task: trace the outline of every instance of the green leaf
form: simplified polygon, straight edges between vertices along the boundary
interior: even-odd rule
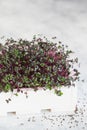
[[[63,76],[61,79],[62,82],[65,82],[66,80]]]
[[[16,96],[18,96],[18,93],[13,94]]]
[[[49,75],[46,79],[47,83],[48,81],[49,83],[50,79]]]
[[[23,77],[23,82],[26,83],[29,81],[28,77],[26,76]]]
[[[51,90],[52,88],[52,86],[48,84],[46,86],[47,89]]]
[[[36,72],[36,77],[40,78],[41,76],[42,75],[38,72],[37,74]]]
[[[11,81],[13,79],[13,75],[11,74],[6,74],[6,75],[3,80],[3,82],[8,83],[10,79]]]
[[[44,67],[45,64],[43,63],[39,64],[42,66],[40,67]]]
[[[66,54],[70,54],[74,52],[70,50],[68,50],[67,49]]]
[[[64,77],[58,76],[58,81],[60,81],[65,82],[66,80],[66,78]]]
[[[11,90],[11,85],[10,84],[6,84],[4,89],[6,93],[7,92],[10,90]]]
[[[19,55],[19,50],[15,49],[14,48],[14,53],[16,57]]]
[[[59,49],[63,47],[59,45],[58,48]]]
[[[63,94],[64,93],[60,91],[62,90],[56,90],[55,88],[55,94],[59,95],[57,96],[62,96]]]

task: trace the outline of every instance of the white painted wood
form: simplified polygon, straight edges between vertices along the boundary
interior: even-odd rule
[[[35,91],[28,89],[24,89],[25,93],[27,90],[28,96],[28,98],[26,98],[25,94],[21,93],[18,94],[18,96],[13,95],[11,92],[7,93],[2,92],[1,94],[0,92],[0,116],[3,116],[8,115],[13,113],[14,114],[18,114],[16,115],[23,114],[34,113],[47,112],[45,111],[56,113],[56,112],[60,114],[61,113],[65,113],[70,114],[68,113],[73,113],[75,109],[77,100],[77,89],[76,87],[72,87],[68,88],[66,87],[65,87],[61,88],[61,89],[63,93],[63,95],[61,96],[56,96],[58,95],[54,94],[54,90],[44,90],[46,91],[42,90],[39,90],[35,92]],[[6,99],[10,98],[10,96],[12,101],[11,101],[8,103],[6,103]],[[15,92],[13,93],[16,93],[16,89]]]

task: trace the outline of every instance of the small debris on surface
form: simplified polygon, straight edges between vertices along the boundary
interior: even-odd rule
[[[28,121],[29,123],[31,119],[29,117]]]
[[[83,82],[85,82],[84,78],[82,81]]]
[[[24,125],[24,123],[20,123],[20,125]]]
[[[77,113],[78,111],[77,105],[74,112]]]

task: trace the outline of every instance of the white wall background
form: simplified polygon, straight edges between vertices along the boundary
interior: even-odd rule
[[[86,103],[87,89],[87,42],[87,1],[85,0],[0,0],[0,37],[5,36],[6,38],[11,37],[16,38],[20,38],[20,37],[25,39],[33,38],[31,37],[35,34],[42,34],[48,37],[57,36],[59,40],[63,42],[68,45],[69,45],[70,49],[74,50],[77,57],[78,56],[79,57],[79,61],[81,65],[80,69],[81,73],[81,79],[85,79],[85,83],[80,82],[76,85],[78,85],[78,102],[80,102],[79,106],[81,106],[82,111],[87,107]],[[15,129],[21,130],[30,129],[35,130],[39,130],[44,129],[42,130],[47,130],[47,128],[51,127],[51,123],[49,123],[49,127],[44,121],[41,126],[40,120],[39,116],[36,124],[31,123],[30,127],[28,125],[25,121],[25,118],[27,118],[27,116],[25,117],[20,117],[19,123],[18,124],[18,120],[10,118],[0,118],[0,130],[17,130]],[[71,129],[81,130],[84,129],[81,127],[87,128],[86,123],[85,125],[87,118],[85,113],[83,117],[79,112],[78,116],[79,116],[77,120],[79,122],[77,127],[74,121],[73,124],[76,127]],[[49,129],[50,130],[58,130],[58,128],[62,130],[63,129],[64,130],[69,128],[67,122],[65,122],[64,128],[54,125],[54,127]],[[20,125],[21,121],[24,122],[23,126],[21,128]],[[82,125],[79,118],[83,118],[83,123]],[[66,119],[69,120],[69,118]]]

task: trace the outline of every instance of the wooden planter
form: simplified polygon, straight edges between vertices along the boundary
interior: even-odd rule
[[[26,94],[24,94],[20,92],[18,95],[18,96],[13,95],[11,92],[5,93],[4,92],[0,93],[0,116],[3,116],[11,114],[17,114],[17,115],[21,114],[25,114],[38,113],[48,111],[53,113],[57,113],[62,114],[60,113],[66,114],[70,114],[74,113],[76,107],[77,99],[77,88],[75,87],[69,87],[71,88],[66,87],[62,87],[61,89],[63,93],[63,95],[61,96],[56,96],[58,95],[54,94],[54,90],[44,90],[46,91],[42,90],[39,90],[35,92],[35,91],[29,89],[28,91],[27,89],[28,97],[27,99],[25,95]],[[11,101],[8,103],[6,103],[6,99],[10,98],[10,96],[12,101]],[[26,92],[26,89],[24,89],[22,90]]]

